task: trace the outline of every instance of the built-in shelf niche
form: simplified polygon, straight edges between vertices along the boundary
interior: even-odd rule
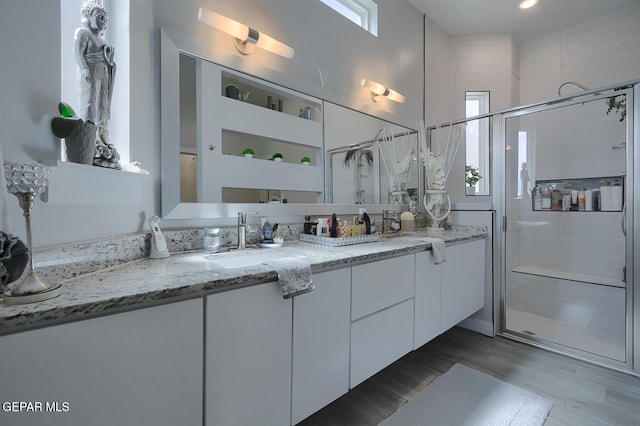
[[[222,197],[224,202],[231,203],[308,203],[312,204],[317,203],[318,193],[313,191],[302,191],[258,188],[248,188],[222,187]]]
[[[535,185],[538,188],[546,187],[551,188],[555,186],[560,192],[562,197],[571,196],[572,191],[585,191],[590,190],[592,194],[592,210],[579,210],[578,205],[572,203],[568,210],[558,209],[544,209],[536,208],[534,200],[532,196],[532,210],[539,211],[554,211],[588,213],[591,212],[621,212],[624,205],[624,176],[618,176],[598,177],[563,179],[556,179],[536,180]],[[603,204],[601,198],[601,188],[607,186],[620,186],[622,194],[622,201],[620,205],[614,208],[608,208],[602,209]]]
[[[318,163],[317,158],[321,155],[320,148],[297,143],[259,136],[246,133],[223,129],[222,134],[222,151],[223,155],[228,155],[243,156],[242,152],[246,148],[250,148],[254,150],[253,159],[272,160],[273,154],[278,153],[284,154],[281,162],[286,163],[293,163],[303,165],[299,162],[304,156],[310,159],[310,166],[315,167]]]
[[[321,102],[301,94],[282,87],[240,74],[228,71],[222,71],[221,86],[221,94],[226,98],[225,89],[228,84],[236,84],[239,88],[242,94],[249,93],[248,97],[244,100],[238,100],[238,101],[290,115],[303,120],[310,120],[318,122],[322,121],[322,106]],[[310,115],[305,115],[304,111],[310,109]]]

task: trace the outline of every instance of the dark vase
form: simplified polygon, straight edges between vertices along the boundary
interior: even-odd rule
[[[226,96],[230,98],[237,99],[235,100],[239,99],[239,96],[240,92],[238,88],[233,86],[227,86],[225,90]]]
[[[95,154],[97,126],[95,124],[88,122],[79,122],[75,132],[70,136],[65,138],[65,142],[68,161],[83,164],[89,165],[93,164],[93,159]]]

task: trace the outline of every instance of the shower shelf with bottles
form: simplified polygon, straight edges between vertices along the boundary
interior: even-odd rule
[[[624,175],[616,176],[582,178],[564,179],[550,179],[536,180],[531,199],[531,210],[536,211],[587,212],[621,212],[624,204]]]
[[[299,92],[211,63],[203,61],[197,79],[202,94],[197,103],[202,119],[198,119],[201,161],[199,178],[208,183],[200,195],[201,201],[218,203],[225,201],[223,191],[229,193],[230,189],[298,191],[315,195],[314,202],[321,201],[324,188],[323,167],[323,126],[322,101]],[[238,98],[227,97],[225,88],[233,83],[241,90]],[[242,153],[247,147],[254,151],[253,158],[245,158]],[[308,166],[301,163],[303,157],[308,157],[311,161]],[[304,111],[312,111],[305,117]],[[281,160],[274,161],[281,155]]]

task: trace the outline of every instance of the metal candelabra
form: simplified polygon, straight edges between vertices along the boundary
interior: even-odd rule
[[[37,302],[57,297],[61,294],[61,285],[50,285],[43,281],[36,273],[32,245],[31,216],[36,196],[44,192],[48,185],[49,169],[37,163],[22,164],[5,162],[4,168],[7,190],[17,197],[25,219],[27,242],[30,260],[28,269],[22,277],[14,284],[10,286],[10,290],[3,295],[4,303],[9,304],[17,304]]]

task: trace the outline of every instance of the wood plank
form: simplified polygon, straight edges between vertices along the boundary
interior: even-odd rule
[[[353,389],[347,394],[300,423],[302,425],[376,425],[402,405],[409,401],[419,391],[457,362],[461,363],[552,400],[555,404],[545,424],[550,426],[571,424],[590,425],[623,425],[636,424],[640,418],[640,378],[629,374],[611,370],[518,342],[499,337],[491,338],[461,328],[456,327],[407,355]]]

